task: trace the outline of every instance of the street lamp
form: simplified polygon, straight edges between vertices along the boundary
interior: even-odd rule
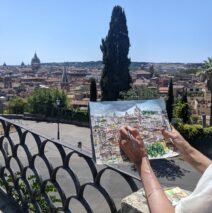
[[[58,124],[57,128],[58,126],[57,131],[57,139],[60,140],[60,136],[59,127],[59,117],[58,119]],[[60,103],[60,99],[57,98],[56,101],[56,105],[58,109],[59,112]]]

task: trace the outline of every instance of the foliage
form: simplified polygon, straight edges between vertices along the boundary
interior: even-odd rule
[[[120,94],[124,100],[138,100],[151,99],[158,98],[158,95],[156,91],[151,89],[146,86],[142,86],[136,87],[138,86],[133,86],[131,89],[126,92],[121,92]]]
[[[174,102],[173,87],[173,83],[171,78],[170,80],[168,90],[168,97],[166,103],[166,108],[169,121],[171,121],[173,116],[173,108]]]
[[[201,124],[201,121],[200,121],[198,116],[196,115],[192,115],[190,121],[191,119],[191,124]]]
[[[81,110],[77,108],[75,110],[74,108],[70,109],[62,108],[64,109],[60,109],[59,116],[62,119],[74,121],[81,122],[87,122],[89,121],[88,112],[87,110]]]
[[[102,94],[102,100],[106,101],[110,101],[117,100],[120,96],[120,92],[127,91],[130,89],[130,85],[132,81],[129,71],[130,59],[129,60],[128,55],[130,44],[128,35],[128,31],[126,21],[126,17],[123,9],[119,6],[115,6],[113,9],[108,34],[105,39],[102,39],[102,44],[99,46],[103,54],[103,64],[104,66],[102,74],[100,83]]]
[[[25,107],[26,109],[26,104],[27,104],[25,100],[20,97],[16,96],[9,100],[8,109],[9,113],[16,114],[20,114],[24,113]]]
[[[190,123],[191,121],[191,117],[192,111],[191,113],[191,108],[187,100],[187,96],[185,93],[179,100],[178,99],[174,105],[173,114],[175,118],[179,118],[182,119],[183,123]]]
[[[209,57],[207,61],[204,61],[204,63],[202,67],[201,76],[202,74],[203,78],[207,80],[207,86],[211,93],[211,100],[210,115],[210,126],[212,126],[212,58]]]
[[[32,175],[28,176],[27,180],[30,184],[35,194],[35,198],[41,209],[43,213],[47,213],[50,212],[50,208],[49,208],[48,204],[40,192],[40,186],[35,175]],[[30,194],[29,193],[28,188],[24,182],[25,181],[19,181],[19,186],[22,193],[23,194],[25,199],[25,203],[27,204],[27,209],[28,209],[33,212],[37,211],[31,202]],[[56,192],[58,192],[57,191],[54,185],[49,183],[48,183],[45,188],[45,193],[51,193],[49,196],[53,204],[54,203],[60,203],[62,202],[60,198],[59,200],[55,194],[52,195],[52,193]],[[11,175],[9,175],[5,174],[6,184],[4,182],[1,178],[0,181],[0,186],[4,188],[6,188],[6,185],[12,187],[13,187],[13,180]],[[15,189],[12,189],[12,193],[11,191],[13,197],[21,207],[25,207],[22,205],[21,199],[18,193]],[[19,176],[20,178],[20,174],[18,171],[16,174],[17,179]]]
[[[205,154],[206,155],[211,158],[212,156],[212,127],[202,128],[202,126],[197,124],[177,124],[179,125],[175,126],[185,139],[194,147]]]
[[[179,125],[178,128],[178,129],[180,132],[185,138],[187,140],[190,142],[195,140],[197,137],[202,136],[203,136],[203,129],[201,125],[197,124],[192,125],[188,124],[181,124],[183,125]]]
[[[87,122],[89,121],[88,114],[88,112],[86,111],[77,110],[73,110],[72,113],[71,119],[74,121]]]
[[[160,142],[155,143],[151,144],[146,147],[148,155],[151,157],[155,157],[164,155],[165,154],[165,150],[163,146]]]
[[[37,89],[35,89],[31,97],[28,98],[28,102],[29,112],[36,114],[42,114],[46,116],[53,116],[57,114],[58,110],[56,104],[56,100],[58,99],[60,100],[60,104],[59,108],[66,108],[67,106],[67,97],[63,90],[61,91],[57,89],[53,89],[39,88]]]
[[[96,102],[97,98],[97,94],[96,81],[94,78],[91,78],[90,83],[90,101]]]

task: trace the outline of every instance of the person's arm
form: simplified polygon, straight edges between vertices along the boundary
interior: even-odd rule
[[[121,148],[132,162],[135,163],[142,181],[146,195],[148,203],[151,213],[170,213],[174,212],[174,208],[171,203],[166,196],[158,180],[153,171],[149,162],[143,142],[143,141],[138,132],[136,129],[126,126],[127,127],[122,127],[120,130],[120,139],[119,143]],[[129,137],[129,132],[131,135],[131,137]],[[131,144],[134,143],[134,145]]]
[[[162,133],[165,138],[169,138],[171,139],[173,143],[182,155],[183,159],[187,161],[189,163],[196,169],[202,173],[204,173],[204,172],[212,162],[212,161],[200,152],[191,146],[180,134],[177,130],[173,128],[171,132],[164,130],[162,130]]]

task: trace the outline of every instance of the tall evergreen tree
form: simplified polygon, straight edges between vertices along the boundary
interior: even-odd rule
[[[211,98],[210,113],[210,126],[212,126],[212,58],[209,57],[207,61],[204,61],[204,63],[202,69],[204,76],[207,81],[207,87],[208,89],[211,93]]]
[[[187,94],[187,92],[184,92],[182,95],[182,102],[184,103],[188,103]]]
[[[97,98],[97,95],[96,82],[94,78],[91,78],[90,83],[90,101],[96,102]]]
[[[173,115],[173,108],[174,100],[173,89],[173,85],[172,78],[171,78],[169,83],[168,92],[168,97],[166,103],[166,108],[168,116],[169,121],[171,122]]]
[[[149,72],[151,73],[151,77],[155,76],[154,75],[154,66],[152,64],[149,68]]]
[[[102,39],[102,44],[99,46],[103,54],[103,62],[104,66],[102,74],[100,83],[102,94],[102,100],[110,101],[117,100],[120,96],[120,92],[125,92],[130,89],[130,85],[132,81],[129,71],[130,60],[128,57],[130,43],[129,39],[125,13],[123,9],[119,6],[115,6],[113,9],[108,34],[105,39]]]

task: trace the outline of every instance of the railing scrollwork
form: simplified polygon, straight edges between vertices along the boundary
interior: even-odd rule
[[[101,212],[118,212],[120,207],[114,199],[107,187],[113,188],[114,181],[113,177],[114,173],[118,174],[120,179],[123,178],[122,182],[126,184],[131,191],[136,191],[138,188],[135,181],[136,177],[133,176],[109,165],[98,167],[92,159],[92,154],[74,146],[57,140],[53,140],[44,135],[35,132],[23,126],[2,117],[0,117],[1,128],[0,145],[0,186],[3,192],[16,201],[24,213],[25,212],[75,212],[76,208],[85,209],[81,212],[98,212],[96,207],[97,203],[88,201],[93,197],[94,191],[98,196],[96,202],[99,202],[98,199],[107,205],[107,210],[102,209]],[[111,176],[107,177],[109,172]],[[84,163],[77,163],[82,161]]]

